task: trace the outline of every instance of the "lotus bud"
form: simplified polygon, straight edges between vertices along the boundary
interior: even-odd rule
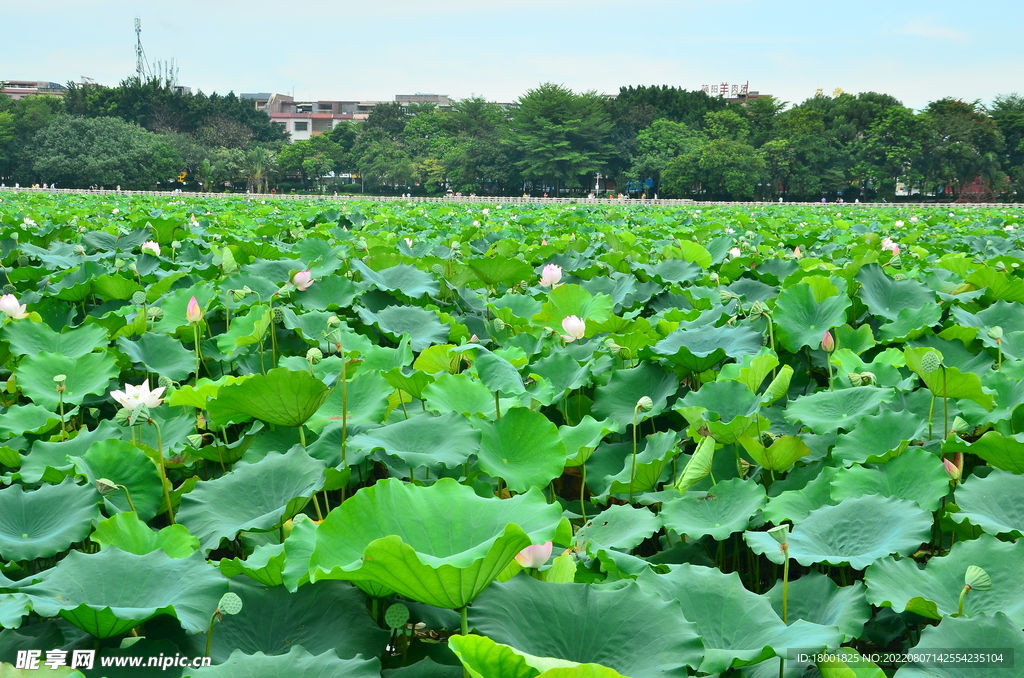
[[[136,262],[128,262],[127,267],[129,270],[137,273],[137,266]]]
[[[798,259],[802,257],[802,255],[801,250],[799,246],[796,246],[793,251],[793,256]]]
[[[551,541],[541,544],[528,546],[515,556],[515,560],[524,568],[537,568],[545,564],[551,556],[553,545]]]
[[[469,343],[474,344],[480,343],[480,339],[476,333],[474,333],[470,336],[469,341]]]
[[[323,352],[318,348],[314,347],[307,350],[306,355],[306,359],[311,363],[309,364],[315,365],[322,361],[323,357]]]
[[[16,287],[10,283],[3,285],[2,290],[2,295],[15,295],[18,291]]]
[[[120,268],[124,267],[125,263],[126,263],[124,259],[122,258],[115,258],[114,261],[115,268],[121,269]]]
[[[196,298],[193,296],[188,303],[186,311],[186,320],[190,323],[195,324],[200,322],[203,318],[203,314]]]
[[[106,478],[99,478],[94,481],[95,487],[100,494],[106,496],[117,492],[119,486],[113,481]]]
[[[272,311],[272,317],[274,323],[282,323],[285,317],[284,314],[284,310],[280,307],[274,307]]]
[[[147,303],[147,298],[146,293],[140,290],[133,293],[131,299],[132,303],[136,305],[143,305]]]
[[[141,249],[142,253],[146,254],[147,253],[159,257],[161,252],[161,248],[157,242],[151,240],[145,242],[141,245]]]
[[[653,401],[650,397],[645,395],[638,400],[635,408],[641,412],[649,412],[653,409],[654,405]]]
[[[938,351],[933,350],[926,353],[921,357],[920,364],[921,370],[926,373],[932,373],[936,371],[941,367],[942,357]]]
[[[146,315],[150,318],[154,320],[159,320],[163,318],[164,312],[162,308],[158,307],[149,307],[146,312]]]
[[[965,586],[969,587],[973,590],[982,591],[990,590],[992,587],[992,582],[990,577],[985,570],[980,567],[973,565],[967,567],[965,574]]]
[[[780,544],[785,544],[788,542],[789,530],[789,526],[784,524],[768,530],[768,534],[772,536],[772,538]]]
[[[835,349],[835,342],[833,337],[830,331],[826,331],[823,337],[821,346],[823,350],[827,353],[832,353]]]
[[[218,608],[221,613],[229,615],[236,615],[241,612],[243,605],[241,598],[236,594],[232,592],[228,592],[222,596],[218,604]]]
[[[433,264],[431,267],[432,272],[436,275],[443,275],[445,271],[443,266],[440,264]]]
[[[291,277],[291,284],[295,286],[298,291],[306,291],[315,281],[312,277],[311,270],[307,268],[307,270],[298,271]]]
[[[944,458],[943,463],[948,476],[954,481],[959,481],[961,477],[961,471],[951,460]]]

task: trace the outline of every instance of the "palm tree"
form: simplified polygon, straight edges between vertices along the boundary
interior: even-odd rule
[[[256,193],[264,193],[268,191],[270,176],[276,172],[276,157],[274,153],[263,147],[258,146],[249,150],[246,155],[245,173],[248,191]]]

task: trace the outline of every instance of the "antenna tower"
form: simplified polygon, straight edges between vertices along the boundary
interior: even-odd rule
[[[141,18],[137,15],[134,21],[136,37],[136,75],[140,82],[146,80],[148,76],[148,66],[141,40]]]

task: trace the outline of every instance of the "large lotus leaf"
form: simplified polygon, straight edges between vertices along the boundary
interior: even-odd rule
[[[29,614],[31,606],[29,598],[23,594],[19,593],[11,594],[0,594],[0,628],[7,629],[16,629],[20,627],[24,617]]]
[[[24,492],[23,486],[16,484],[0,491],[0,557],[9,561],[25,561],[52,556],[66,549],[75,542],[82,541],[91,531],[93,522],[100,518],[98,509],[99,493],[91,485],[79,486],[67,479],[59,485],[44,485],[32,492]]]
[[[29,403],[25,405],[15,406],[6,409],[0,417],[0,439],[6,439],[26,433],[44,433],[56,427],[60,422],[59,416],[43,407]],[[18,464],[5,464],[11,466],[15,466]]]
[[[656,365],[644,362],[633,368],[615,371],[607,385],[596,388],[592,411],[594,416],[603,419],[610,419],[618,423],[620,430],[633,423],[634,419],[638,423],[657,416],[665,410],[669,398],[677,392],[679,385],[677,377]],[[637,408],[638,401],[645,396],[651,398],[654,406],[647,412]]]
[[[928,452],[922,447],[916,446],[907,449],[903,454],[873,468],[858,466],[841,469],[831,482],[831,498],[838,503],[850,497],[874,494],[912,500],[925,510],[932,512],[938,509],[942,498],[949,493],[949,478],[939,457]]]
[[[502,478],[511,492],[524,492],[532,487],[545,487],[552,480],[561,475],[566,463],[567,452],[555,425],[541,413],[525,408],[517,407],[503,413],[501,418],[495,422],[482,424],[478,462],[481,469],[493,476]]]
[[[628,443],[613,444],[601,448],[605,453],[596,455],[589,464],[593,469],[587,483],[595,493],[595,500],[603,502],[611,495],[627,495],[632,487],[633,493],[645,492],[656,488],[672,459],[680,454],[679,437],[675,431],[664,431],[647,436],[636,457],[635,476],[633,472],[632,445]]]
[[[94,555],[73,551],[54,567],[37,575],[39,582],[19,589],[31,598],[34,612],[44,617],[61,616],[84,631],[98,638],[107,638],[121,635],[158,614],[171,614],[188,633],[204,632],[221,596],[227,591],[227,580],[197,552],[186,558],[172,559],[160,550],[143,555],[130,554],[115,548],[107,548]]]
[[[789,622],[800,619],[826,626],[836,626],[843,632],[846,642],[860,637],[866,624],[871,617],[872,610],[865,597],[865,586],[859,581],[850,586],[840,587],[828,577],[812,570],[789,584],[787,610],[787,618]],[[766,594],[777,614],[782,615],[783,583],[780,579]]]
[[[705,673],[725,672],[730,666],[738,667],[758,663],[792,647],[815,648],[837,648],[844,636],[836,626],[823,626],[801,620],[787,626],[775,612],[766,598],[744,589],[737,573],[724,574],[713,568],[684,564],[672,567],[671,573],[660,575],[650,570],[641,573],[636,581],[643,589],[657,594],[665,600],[680,600],[684,617],[695,624],[705,647],[704,657],[698,670]]]
[[[882,403],[891,401],[894,396],[892,388],[860,387],[833,391],[822,391],[809,395],[800,397],[788,403],[785,412],[785,419],[791,423],[801,422],[817,434],[834,432],[840,429],[851,430],[865,417],[877,413]]]
[[[124,490],[120,488],[102,498],[109,514],[132,510],[132,504],[142,520],[147,522],[162,511],[163,491],[158,468],[152,459],[137,446],[122,440],[111,438],[93,443],[82,457],[68,457],[74,463],[78,473],[86,476],[91,483],[104,478],[127,488],[132,500],[131,505]]]
[[[816,663],[817,668],[823,678],[887,678],[886,673],[875,663],[868,660],[855,649],[848,647],[842,647],[830,652],[828,658],[821,658]],[[768,678],[767,671],[762,678]]]
[[[33,484],[43,482],[59,482],[68,474],[64,472],[73,468],[73,464],[67,459],[71,456],[84,454],[92,443],[112,437],[120,437],[122,431],[109,420],[103,418],[92,431],[83,427],[75,437],[65,441],[49,442],[41,439],[33,442],[30,454],[21,458],[21,467],[18,472],[23,482]]]
[[[749,327],[740,325],[717,327],[705,325],[695,329],[679,329],[651,347],[651,352],[656,355],[665,357],[673,363],[693,372],[704,372],[728,357],[741,358],[746,355],[755,354],[762,348],[762,335]]]
[[[177,339],[167,335],[148,332],[137,341],[132,341],[124,337],[118,337],[118,348],[134,362],[140,363],[150,372],[167,377],[175,381],[183,380],[195,370],[195,353],[186,349]]]
[[[825,332],[846,324],[846,310],[852,303],[849,297],[842,293],[827,296],[817,293],[817,289],[809,283],[799,283],[783,290],[777,298],[774,315],[778,338],[786,349],[795,353],[805,346],[815,349],[820,348]]]
[[[559,434],[565,445],[568,456],[567,466],[577,466],[586,462],[605,435],[615,430],[607,426],[605,421],[598,421],[588,415],[584,415],[581,421],[575,426],[564,425],[559,427]]]
[[[614,300],[607,294],[592,294],[576,284],[565,284],[554,288],[548,292],[548,299],[543,305],[540,312],[532,317],[530,321],[535,324],[549,327],[559,332],[562,331],[561,323],[564,318],[574,315],[588,322],[605,322],[611,316]]]
[[[806,567],[817,562],[838,565],[847,563],[855,569],[864,569],[880,558],[896,553],[907,555],[917,550],[921,544],[929,540],[933,516],[912,501],[874,495],[868,495],[848,499],[837,505],[828,505],[811,511],[793,530],[789,538],[789,556]],[[757,553],[762,553],[772,561],[781,564],[784,560],[777,543],[765,532],[747,532],[744,536],[749,546]]]
[[[585,550],[593,554],[601,547],[629,551],[650,537],[662,527],[661,517],[646,508],[638,508],[627,505],[613,505],[593,518],[575,533],[575,542]]]
[[[839,436],[832,451],[833,459],[846,466],[869,461],[880,461],[891,453],[901,454],[910,441],[919,440],[927,428],[927,421],[909,411],[898,412],[886,410],[876,415],[863,417],[850,433]]]
[[[90,353],[74,358],[44,351],[25,356],[15,370],[18,384],[24,393],[35,403],[52,411],[57,411],[60,402],[53,377],[64,374],[66,390],[63,394],[64,405],[80,405],[88,394],[104,394],[111,379],[117,376],[118,370],[114,357],[108,353]]]
[[[964,597],[964,613],[966,617],[1004,612],[1020,627],[1024,627],[1024,581],[1019,574],[1019,564],[1024,561],[1024,541],[1002,542],[989,535],[983,535],[977,539],[956,542],[947,555],[930,559],[924,569],[913,560],[888,558],[878,561],[865,571],[864,579],[868,587],[867,600],[877,606],[891,607],[895,612],[909,611],[933,619],[939,619],[957,613],[959,597],[965,583],[965,572],[970,565],[981,567],[992,579],[992,588],[988,590],[972,590]]]
[[[961,512],[951,514],[951,518],[958,523],[967,520],[993,535],[1007,534],[1012,538],[1019,538],[1024,532],[1024,476],[1012,474],[995,468],[987,477],[968,476],[956,490],[955,497]]]
[[[184,526],[179,524],[169,525],[156,532],[132,512],[117,514],[111,518],[100,522],[90,537],[92,541],[100,545],[101,549],[113,546],[123,551],[139,555],[143,555],[159,549],[172,558],[178,559],[187,557],[200,548],[199,540],[192,536]]]
[[[481,282],[488,286],[493,286],[499,283],[510,285],[532,278],[534,274],[534,268],[520,259],[498,256],[496,257],[479,257],[465,260],[465,263]]]
[[[383,455],[394,458],[411,468],[444,466],[451,468],[464,463],[480,447],[480,433],[471,426],[463,416],[451,413],[436,417],[424,412],[408,419],[363,433],[349,439],[350,449],[370,451],[380,449]]]
[[[556,504],[548,504],[539,489],[505,500],[477,496],[473,489],[446,478],[428,487],[410,485],[388,478],[361,490],[329,514],[317,530],[316,546],[310,560],[310,579],[347,579],[378,591],[393,590],[410,599],[453,610],[470,603],[527,545],[553,540],[561,520],[561,508]]]
[[[530,369],[531,373],[542,377],[551,383],[556,393],[563,394],[568,390],[577,389],[589,383],[592,379],[591,364],[582,365],[566,352],[553,352],[552,354],[537,361]]]
[[[752,480],[734,478],[716,484],[706,492],[691,491],[674,500],[663,503],[661,515],[666,527],[695,539],[708,535],[719,541],[725,540],[731,533],[746,530],[750,517],[767,504],[764,487]]]
[[[295,292],[294,297],[295,303],[301,308],[318,311],[322,311],[349,307],[355,298],[357,291],[352,281],[342,276],[332,275],[317,278],[315,284],[306,290]]]
[[[962,400],[958,403],[962,411],[962,416],[972,425],[994,424],[1004,421],[1010,421],[1014,413],[1024,400],[1024,381],[1003,371],[992,371],[982,375],[982,385],[993,392],[994,405],[990,409],[986,408],[971,400]],[[1024,338],[1024,331],[1020,334]]]
[[[937,301],[935,292],[921,282],[909,279],[895,280],[885,274],[881,267],[876,264],[869,264],[858,271],[856,278],[861,284],[858,294],[872,314],[891,321],[880,328],[882,339],[899,337],[919,328],[933,325],[941,319],[941,307]]]
[[[974,618],[946,618],[939,625],[926,627],[922,630],[918,644],[907,652],[912,653],[918,650],[922,654],[933,653],[937,647],[939,652],[948,652],[978,654],[990,649],[1002,659],[998,663],[982,664],[963,662],[932,663],[924,666],[912,664],[904,665],[894,674],[894,678],[1005,678],[1018,672],[1020,658],[1024,653],[1024,633],[1020,629],[1020,623],[1011,621],[1006,615],[998,613],[990,617],[982,616]],[[1008,664],[1015,656],[1013,667]]]
[[[0,331],[0,337],[10,343],[10,353],[17,356],[28,355],[44,352],[59,354],[71,359],[79,358],[107,345],[107,334],[102,327],[94,325],[83,325],[74,329],[66,329],[59,333],[51,329],[46,323],[18,322],[5,325]]]
[[[273,312],[270,307],[261,305],[252,309],[245,315],[232,318],[230,329],[216,338],[217,347],[220,352],[231,357],[235,351],[243,347],[256,344],[263,340],[271,326]],[[316,334],[317,344],[322,335],[322,331]],[[323,326],[326,328],[326,319]]]
[[[260,461],[250,464],[239,461],[230,472],[218,478],[197,483],[194,489],[183,496],[177,519],[199,538],[204,550],[215,549],[223,538],[232,539],[241,531],[266,531],[276,527],[303,508],[315,492],[322,488],[325,481],[324,462],[311,457],[299,446],[295,446],[287,453],[270,453]]]
[[[784,472],[790,469],[800,459],[810,454],[811,450],[801,438],[796,436],[783,436],[774,439],[768,447],[764,446],[762,441],[754,439],[748,435],[739,437],[739,442],[750,457],[762,467],[774,471]]]
[[[738,381],[726,380],[709,383],[696,390],[691,391],[678,401],[674,409],[680,412],[692,426],[706,420],[718,421],[727,424],[738,418],[746,418],[758,411],[761,399],[744,384]]]
[[[315,544],[315,533],[316,525],[304,514],[297,514],[291,522],[291,531],[283,543],[267,543],[258,546],[243,559],[237,558],[230,559],[222,558],[218,564],[220,571],[229,578],[242,574],[259,583],[270,587],[283,585],[290,591],[295,591],[299,585],[308,582],[309,557]]]
[[[948,366],[932,372],[926,372],[921,367],[921,358],[926,354],[933,351],[932,347],[906,348],[904,354],[907,366],[919,376],[924,383],[935,396],[959,399],[969,399],[988,409],[992,408],[994,404],[994,399],[992,395],[984,390],[980,377],[972,372],[962,372],[956,367]]]
[[[623,678],[620,674],[612,669],[594,664],[582,664],[550,658],[539,658],[525,653],[507,645],[496,643],[487,637],[470,634],[465,636],[456,635],[449,638],[449,645],[464,666],[465,674],[460,670],[459,675],[466,675],[470,678],[562,678]],[[423,676],[433,678],[434,673],[428,673]],[[420,674],[412,674],[412,678],[419,678]]]
[[[717,381],[728,380],[736,381],[744,385],[753,393],[757,393],[768,375],[779,365],[778,357],[767,347],[762,347],[758,354],[744,356],[740,363],[731,363],[724,366],[717,377]]]
[[[36,669],[19,669],[9,663],[0,663],[0,678],[38,678],[43,676],[47,676],[53,678],[85,678],[84,674],[77,670],[73,670],[68,666],[63,666],[52,669],[45,665],[45,653],[40,659],[40,668]]]
[[[332,651],[343,659],[378,656],[385,650],[390,634],[375,624],[367,611],[364,594],[346,582],[326,581],[303,586],[291,594],[283,586],[265,587],[242,579],[231,583],[231,588],[243,601],[242,613],[224,617],[214,632],[210,655],[216,663],[226,662],[233,651],[241,651],[247,654],[287,655],[291,647],[299,646],[316,655]],[[203,651],[206,639],[204,635],[195,636],[194,645],[197,654]]]
[[[409,334],[412,349],[417,352],[423,351],[433,344],[442,344],[448,341],[450,333],[449,326],[442,324],[435,312],[415,306],[401,306],[393,305],[374,313],[364,308],[360,309],[360,316],[364,323],[378,326],[380,330],[397,340],[404,334]]]
[[[443,374],[424,389],[423,394],[427,407],[432,410],[443,413],[454,413],[472,417],[480,415],[493,420],[496,414],[494,395],[478,380],[473,378],[470,374],[461,374]]]
[[[324,403],[330,392],[323,382],[306,372],[290,370],[286,368],[275,368],[266,373],[251,376],[243,381],[221,387],[208,406],[212,422],[218,426],[254,418],[276,425],[297,427],[305,423]]]
[[[312,655],[300,646],[292,646],[288,654],[282,655],[266,655],[261,652],[246,656],[241,650],[235,650],[223,664],[192,670],[187,668],[182,678],[280,678],[284,676],[291,678],[380,678],[380,661],[375,657],[370,659],[354,658],[341,660],[333,650],[316,656]]]
[[[695,667],[701,661],[701,643],[694,625],[684,620],[676,601],[663,601],[632,583],[617,590],[602,590],[583,584],[553,584],[520,575],[507,582],[495,584],[482,594],[470,609],[470,625],[496,642],[506,644],[531,655],[608,666],[632,678],[647,678],[688,675],[685,666]]]
[[[413,266],[406,264],[401,264],[381,270],[375,271],[357,259],[351,259],[350,264],[361,274],[363,282],[386,292],[396,291],[413,298],[419,298],[425,296],[435,296],[439,289],[438,284],[431,274],[420,270]]]
[[[1002,470],[1019,475],[1024,473],[1024,432],[1010,436],[1005,436],[996,431],[988,431],[972,444],[952,436],[943,446],[943,452],[969,452],[975,454],[986,461],[990,465]]]
[[[715,439],[709,436],[700,439],[695,450],[689,458],[673,487],[681,493],[688,491],[691,487],[711,474],[713,466],[716,443]]]
[[[763,513],[766,520],[777,525],[787,520],[798,522],[804,519],[810,512],[823,506],[836,503],[831,499],[831,482],[838,470],[834,467],[824,467],[821,472],[801,489],[785,490],[770,499]]]
[[[388,397],[395,391],[377,370],[361,372],[348,381],[343,402],[341,388],[336,386],[320,408],[307,422],[307,427],[314,432],[320,434],[329,425],[342,423],[342,403],[347,403],[346,423],[351,427],[356,424],[375,423],[382,421],[388,409]]]
[[[155,332],[167,334],[175,334],[182,329],[188,337],[193,335],[186,315],[189,302],[194,295],[201,309],[205,310],[209,304],[218,294],[208,282],[201,282],[187,289],[181,288],[172,291],[161,297],[157,305],[165,312],[162,317],[155,325]],[[150,297],[151,302],[157,301]]]
[[[482,347],[477,347],[474,362],[474,368],[482,383],[492,392],[508,395],[518,395],[525,392],[525,387],[521,376],[515,367],[506,359]]]

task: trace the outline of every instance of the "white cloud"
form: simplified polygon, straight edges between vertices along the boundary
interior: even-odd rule
[[[961,43],[966,43],[970,41],[970,35],[964,31],[940,25],[931,17],[914,18],[904,25],[895,30],[895,33],[927,38],[953,41]]]

